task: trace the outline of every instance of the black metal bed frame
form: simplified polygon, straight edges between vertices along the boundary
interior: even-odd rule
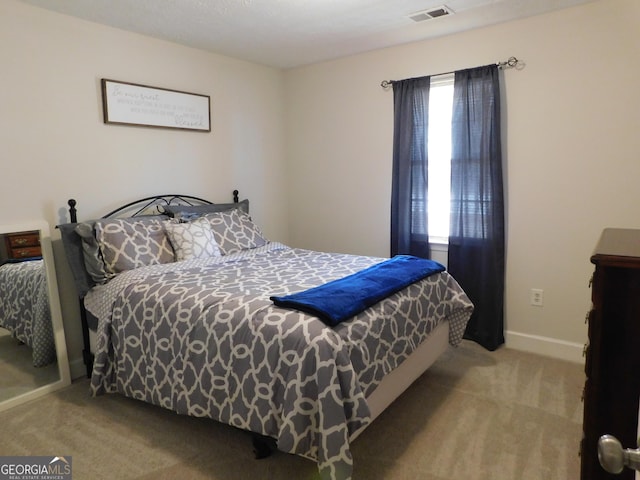
[[[189,206],[213,204],[211,201],[190,195],[174,194],[160,194],[162,195],[151,196],[130,202],[112,211],[101,217],[101,219],[116,218],[124,213],[129,217],[141,216],[153,214],[163,214],[162,206],[167,205],[185,205]],[[80,296],[79,301],[82,330],[82,334],[84,346],[82,353],[83,361],[86,368],[87,377],[91,378],[93,366],[94,356],[90,348],[88,315],[90,314],[86,309],[84,303],[84,298]],[[77,202],[74,198],[68,200],[70,223],[78,223],[77,218],[77,210],[76,208]],[[239,203],[238,190],[233,190],[233,203]]]
[[[158,213],[162,213],[159,209],[164,205],[187,205],[191,206],[195,204],[212,204],[213,202],[202,198],[188,195],[176,194],[163,194],[161,195],[151,196],[131,202],[116,209],[99,218],[104,219],[114,217],[121,213],[125,212],[129,209],[138,209],[128,215],[131,217],[140,215],[152,208],[156,208]],[[74,199],[68,199],[70,223],[77,223],[77,211],[76,206],[78,202]],[[239,190],[233,190],[233,203],[239,203]]]

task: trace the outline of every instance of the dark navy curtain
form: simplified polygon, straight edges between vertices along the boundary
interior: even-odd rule
[[[505,245],[504,204],[500,126],[500,108],[499,71],[496,65],[482,67],[455,72],[454,95],[452,118],[451,201],[451,217],[448,256],[448,270],[460,284],[474,304],[475,309],[466,329],[465,338],[470,339],[490,350],[494,350],[504,343],[504,301]]]
[[[393,171],[391,209],[391,256],[399,254],[409,254],[426,258],[430,257],[427,226],[427,144],[430,77],[423,77],[393,82],[394,104]]]

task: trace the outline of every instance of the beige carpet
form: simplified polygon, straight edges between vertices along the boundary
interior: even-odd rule
[[[507,349],[489,352],[466,340],[459,349],[451,349],[424,375],[377,419],[352,445],[354,460],[354,480],[450,480],[566,480],[579,478],[579,442],[581,438],[582,404],[580,399],[584,381],[583,366]],[[45,455],[72,456],[74,480],[115,479],[307,480],[317,478],[315,463],[279,452],[266,459],[254,461],[249,434],[212,421],[179,416],[165,410],[115,395],[88,398],[86,379],[66,389],[0,414],[0,455]]]

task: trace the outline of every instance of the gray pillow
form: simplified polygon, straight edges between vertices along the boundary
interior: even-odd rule
[[[209,222],[213,231],[214,237],[222,254],[226,255],[248,249],[259,247],[267,243],[267,241],[261,231],[252,221],[249,215],[238,209],[231,210],[207,214],[205,217]]]
[[[249,212],[249,200],[245,199],[237,203],[224,203],[200,205],[195,206],[183,205],[167,205],[162,207],[163,210],[167,215],[185,220],[193,219],[206,214],[211,213],[226,211],[234,209],[238,209],[248,214]]]
[[[113,275],[106,272],[105,266],[95,234],[95,221],[78,223],[74,231],[82,238],[82,245],[84,262],[87,272],[96,284],[105,284]]]
[[[162,216],[163,220],[154,216],[143,217],[119,218],[101,220],[95,221],[95,235],[107,274],[115,274],[144,266],[175,262],[175,257],[172,247],[164,229],[163,223],[167,218]]]
[[[87,292],[96,284],[89,274],[85,266],[82,237],[76,231],[77,223],[68,223],[56,226],[60,231],[66,256],[71,270],[79,297],[84,297]]]
[[[113,274],[107,271],[98,242],[95,235],[95,222],[104,220],[92,220],[80,223],[72,223],[62,224],[57,226],[61,233],[64,248],[78,293],[81,298],[96,284],[101,284],[112,278]],[[131,217],[124,220],[135,221],[154,219],[160,221],[168,218],[163,215],[148,215],[150,216]]]

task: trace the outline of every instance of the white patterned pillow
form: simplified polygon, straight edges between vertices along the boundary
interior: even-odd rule
[[[178,223],[170,221],[165,221],[164,226],[168,237],[173,247],[176,257],[178,261],[204,257],[222,256],[209,223],[205,218],[199,218],[193,221],[185,223]]]
[[[208,214],[203,217],[210,223],[216,241],[222,254],[226,255],[244,250],[258,247],[268,243],[260,230],[252,221],[249,215],[237,209],[232,210]]]
[[[174,252],[165,233],[162,220],[155,218],[149,219],[128,218],[130,219],[118,219],[100,220],[95,223],[96,238],[105,264],[105,268],[108,273],[116,274],[125,271],[149,265],[169,263],[175,261]]]

